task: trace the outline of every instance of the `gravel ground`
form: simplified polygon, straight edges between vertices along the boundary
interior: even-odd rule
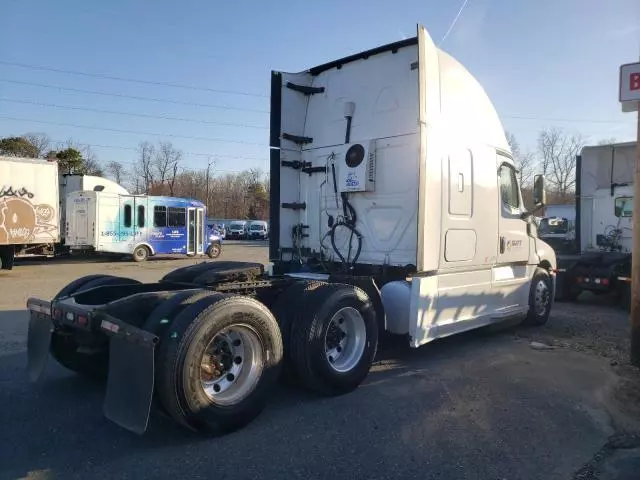
[[[214,439],[195,437],[158,415],[152,416],[148,433],[140,438],[113,425],[100,414],[105,387],[87,383],[51,361],[40,384],[28,384],[24,375],[27,318],[23,307],[28,296],[50,297],[71,280],[83,275],[103,272],[152,282],[177,267],[201,261],[192,259],[156,259],[143,264],[84,259],[60,261],[25,261],[11,272],[0,273],[0,406],[0,478],[234,478],[349,478],[522,479],[636,479],[638,458],[636,428],[640,415],[640,376],[628,364],[628,314],[588,296],[573,304],[557,303],[548,325],[542,328],[508,328],[476,331],[438,341],[414,351],[398,338],[388,344],[361,388],[351,394],[335,398],[320,398],[290,387],[279,387],[269,408],[254,423],[234,434]],[[266,262],[267,252],[263,242],[239,244],[227,242],[221,259]],[[531,342],[542,344],[533,349]]]

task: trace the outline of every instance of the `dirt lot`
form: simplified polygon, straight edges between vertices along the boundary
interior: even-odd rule
[[[264,478],[316,478],[561,479],[637,479],[640,411],[640,376],[628,364],[628,323],[626,313],[587,297],[574,304],[556,304],[549,324],[541,329],[508,328],[492,329],[456,336],[410,351],[399,338],[387,344],[364,385],[352,394],[336,398],[320,398],[290,387],[281,386],[269,408],[254,423],[234,434],[212,439],[194,436],[158,415],[152,416],[149,430],[142,438],[118,428],[100,415],[104,386],[88,383],[50,361],[41,383],[31,384],[24,379],[27,317],[23,307],[28,296],[50,297],[70,281],[82,275],[103,272],[152,282],[177,267],[201,261],[190,259],[157,259],[144,264],[83,259],[64,261],[24,261],[11,272],[0,275],[0,478]],[[267,262],[265,243],[226,244],[222,259]]]

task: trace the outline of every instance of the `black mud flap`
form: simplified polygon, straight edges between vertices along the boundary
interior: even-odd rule
[[[28,330],[27,353],[28,361],[27,366],[27,370],[30,381],[34,382],[38,380],[45,368],[49,355],[51,339],[54,328],[50,314],[50,306],[48,302],[29,299],[28,305],[30,317]]]
[[[102,320],[101,328],[105,331],[110,331],[109,367],[106,396],[103,409],[105,417],[122,427],[138,434],[143,434],[147,427],[154,389],[154,354],[157,338],[152,334],[108,318]]]

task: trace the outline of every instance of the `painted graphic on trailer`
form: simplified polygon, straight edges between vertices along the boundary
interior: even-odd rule
[[[189,208],[204,208],[203,204],[197,201],[171,197],[120,196],[116,205],[100,205],[99,240],[99,250],[131,253],[136,246],[142,243],[149,245],[152,249],[154,254],[185,254],[195,252],[201,253],[205,250],[207,241],[204,230],[205,226],[201,224],[199,234],[196,230],[195,215],[189,215]],[[190,246],[187,245],[187,229],[191,230],[191,237]],[[201,239],[200,245],[196,245],[196,236]]]
[[[57,240],[58,228],[56,210],[52,205],[36,203],[36,194],[23,187],[14,187],[6,185],[0,188],[0,244],[18,244],[31,243],[35,240],[44,241],[49,237],[52,242]]]

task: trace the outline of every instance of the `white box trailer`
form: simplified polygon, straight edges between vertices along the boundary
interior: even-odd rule
[[[547,322],[552,304],[556,262],[554,252],[536,236],[532,214],[524,209],[517,174],[499,118],[481,86],[461,64],[437,48],[421,26],[417,36],[292,74],[273,71],[271,88],[270,211],[270,269],[250,262],[206,262],[174,270],[156,283],[142,284],[132,279],[95,275],[75,280],[51,301],[30,298],[29,372],[32,379],[39,378],[49,353],[67,368],[82,374],[108,376],[104,415],[125,428],[142,434],[146,428],[153,396],[175,421],[199,431],[230,431],[250,422],[261,410],[284,365],[300,384],[325,396],[351,392],[365,379],[385,331],[406,336],[412,348],[461,331],[511,319],[538,326]],[[536,176],[533,198],[544,205],[544,181]]]
[[[60,202],[61,228],[61,242],[65,249],[69,244],[67,237],[72,226],[67,219],[68,202],[70,194],[77,192],[95,191],[99,193],[110,193],[118,195],[129,195],[128,191],[117,183],[111,180],[102,177],[90,175],[70,174],[65,174],[60,176]],[[77,244],[79,240],[74,238],[70,244]]]
[[[60,241],[60,213],[58,183],[58,163],[44,160],[1,156],[0,161],[0,261],[3,269],[10,269],[13,264],[14,253],[33,249],[53,251],[54,245]]]

